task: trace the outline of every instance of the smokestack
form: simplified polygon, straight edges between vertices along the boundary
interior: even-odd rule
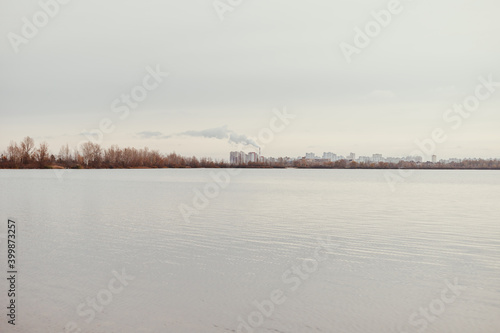
[[[259,158],[261,155],[261,148],[259,146]]]

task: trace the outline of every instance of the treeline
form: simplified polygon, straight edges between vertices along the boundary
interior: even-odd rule
[[[292,162],[293,167],[300,168],[336,169],[483,169],[500,170],[500,160],[496,159],[484,160],[486,159],[467,159],[460,162],[440,162],[436,163],[428,162],[401,161],[397,163],[379,162],[360,162],[345,160],[340,160],[333,162],[319,162],[302,159],[303,160],[296,160]]]
[[[228,167],[227,163],[220,161],[215,161],[209,158],[184,157],[174,153],[166,155],[161,154],[158,150],[150,150],[147,148],[139,149],[127,147],[123,149],[115,145],[106,149],[97,143],[89,142],[84,143],[78,148],[71,149],[67,144],[61,147],[58,154],[56,155],[50,153],[48,144],[44,142],[36,146],[34,141],[31,137],[26,137],[19,143],[11,142],[6,151],[1,154],[0,159],[0,168],[26,169],[41,168],[71,168],[75,169],[88,168],[186,168],[213,168]]]
[[[384,162],[374,163],[361,163],[344,159],[333,162],[320,162],[303,159],[294,160],[279,158],[273,161],[259,162],[252,162],[245,165],[232,165],[224,161],[215,161],[210,158],[183,157],[175,153],[164,155],[157,150],[150,150],[146,147],[139,149],[129,147],[122,149],[115,144],[107,149],[96,143],[86,142],[77,148],[71,149],[67,144],[61,147],[57,155],[50,153],[48,144],[43,142],[36,146],[34,139],[26,137],[19,143],[11,141],[7,149],[0,156],[0,168],[20,169],[49,168],[97,169],[128,168],[225,168],[229,167],[244,168],[284,168],[288,167],[303,168],[340,169],[479,169],[500,170],[500,160],[469,159],[458,162],[445,163],[417,162],[402,161],[398,163],[388,163]]]

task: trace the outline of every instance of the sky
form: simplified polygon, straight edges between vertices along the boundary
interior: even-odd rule
[[[66,143],[75,148],[83,141],[93,140],[107,147],[112,145],[142,147],[192,156],[228,159],[231,150],[255,151],[259,145],[264,156],[304,156],[306,152],[370,155],[376,153],[396,157],[422,152],[425,160],[435,153],[440,158],[459,157],[500,158],[500,73],[499,2],[495,0],[386,0],[252,0],[189,0],[84,0],[1,1],[0,7],[0,152],[10,143],[31,135],[37,143],[46,141],[54,154]],[[457,113],[453,106],[471,102],[470,112]],[[288,114],[285,122],[276,114]],[[479,88],[481,99],[475,97]]]

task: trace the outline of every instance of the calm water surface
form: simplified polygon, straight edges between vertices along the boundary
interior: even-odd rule
[[[0,170],[0,196],[1,234],[5,235],[7,218],[14,218],[18,225],[18,263],[19,267],[18,322],[15,328],[8,327],[2,313],[0,332],[77,332],[76,327],[83,332],[289,332],[500,332],[500,171],[419,171],[391,191],[382,170],[244,170],[219,188],[212,178],[222,170],[74,170],[63,173],[50,170]],[[5,238],[0,238],[2,270],[5,271],[6,249]],[[127,276],[124,288],[114,277],[113,270]],[[0,283],[1,301],[6,302],[6,283]],[[269,305],[275,295],[280,295],[278,304]],[[209,198],[199,196],[205,190],[209,191]],[[95,308],[86,303],[96,298]]]

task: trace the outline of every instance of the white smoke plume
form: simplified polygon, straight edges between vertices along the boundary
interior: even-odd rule
[[[247,146],[249,145],[254,147],[259,148],[259,145],[254,140],[243,134],[239,134],[229,129],[227,125],[219,127],[197,131],[192,130],[174,134],[170,135],[163,135],[159,132],[144,132],[138,133],[138,136],[145,138],[159,138],[166,139],[177,136],[188,136],[195,137],[214,138],[222,140],[227,140],[229,143],[234,144]]]

